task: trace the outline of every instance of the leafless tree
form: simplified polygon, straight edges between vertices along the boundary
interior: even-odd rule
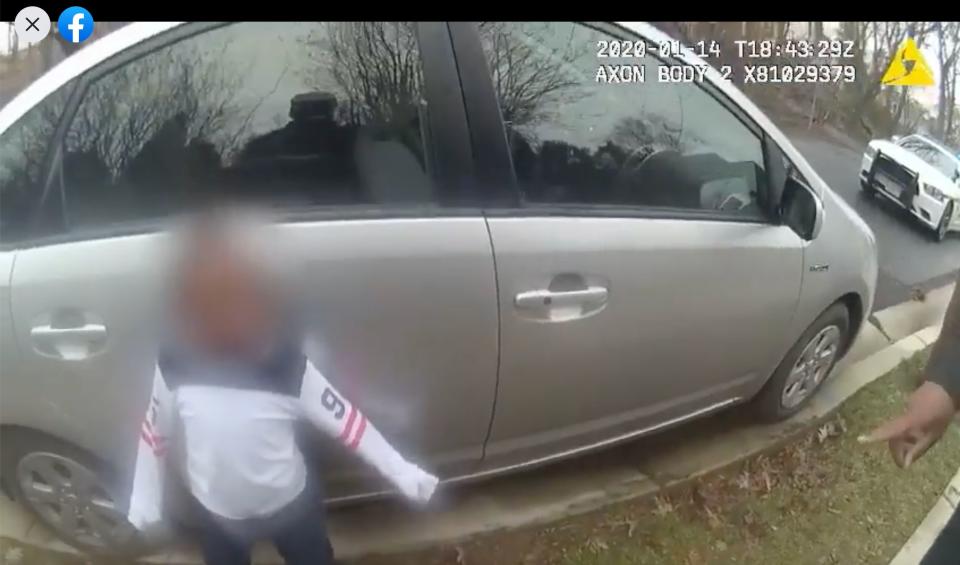
[[[947,133],[952,129],[953,109],[955,104],[956,70],[960,56],[960,22],[935,22],[935,29],[938,51],[939,82],[938,103],[935,131],[938,136],[945,138]]]
[[[582,80],[565,69],[582,54],[583,46],[574,41],[575,26],[570,25],[570,35],[565,38],[554,37],[556,25],[547,23],[484,22],[478,25],[489,63],[504,120],[512,128],[534,125],[549,117],[559,103],[572,101],[580,95],[578,89],[582,84]],[[539,50],[538,46],[550,45],[550,50]]]
[[[342,122],[356,124],[376,124],[381,127],[405,128],[417,115],[422,97],[422,72],[414,24],[410,22],[336,22],[327,24],[323,30],[310,35],[305,41],[308,47],[307,55],[312,61],[304,77],[305,82],[318,90],[330,90],[329,78],[335,83],[338,99],[338,117]]]
[[[164,49],[123,67],[94,83],[85,96],[67,136],[67,152],[96,154],[113,176],[119,175],[150,139],[165,125],[175,118],[182,123],[186,133],[185,145],[193,140],[202,139],[216,143],[224,156],[236,150],[242,132],[236,131],[241,109],[232,101],[241,77],[219,65],[219,57],[205,55],[188,43],[181,43]]]

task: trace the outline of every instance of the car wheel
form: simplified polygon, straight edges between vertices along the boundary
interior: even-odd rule
[[[949,201],[937,227],[934,231],[934,236],[937,241],[943,241],[946,237],[951,219],[953,215],[954,207],[954,201]]]
[[[801,409],[829,375],[845,348],[849,337],[849,314],[844,304],[836,303],[821,314],[790,349],[765,386],[754,400],[756,410],[761,418],[767,421],[777,421],[790,417]]]
[[[125,512],[117,502],[115,483],[103,465],[79,449],[46,435],[32,432],[4,433],[2,448],[2,474],[9,493],[62,540],[81,549],[95,553],[126,554],[138,554],[140,545],[134,528],[126,519]]]
[[[863,192],[868,196],[874,196],[876,192],[876,189],[869,185],[867,181],[860,179],[860,185]]]

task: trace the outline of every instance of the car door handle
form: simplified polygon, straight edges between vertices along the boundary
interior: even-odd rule
[[[72,338],[91,339],[100,339],[106,337],[107,333],[107,329],[105,325],[91,323],[79,327],[61,328],[56,328],[49,325],[38,326],[31,329],[31,338],[38,339]]]
[[[540,308],[563,307],[578,305],[595,305],[605,303],[609,293],[607,288],[602,286],[589,286],[583,289],[564,291],[552,291],[548,289],[542,289],[518,293],[515,298],[515,305],[519,308]]]

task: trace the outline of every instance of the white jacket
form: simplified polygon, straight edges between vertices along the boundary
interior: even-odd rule
[[[299,363],[293,370],[295,381],[286,392],[301,414],[316,426],[345,445],[392,482],[407,498],[424,503],[430,499],[438,483],[438,479],[407,460],[396,451],[358,408],[335,389],[302,353]],[[188,390],[188,386],[210,388],[210,383],[182,383],[182,379],[167,375],[177,382],[172,383],[166,378],[160,361],[155,369],[152,392],[140,434],[133,485],[127,519],[139,530],[151,529],[163,522],[163,487],[169,441],[177,418],[178,395]],[[209,477],[210,482],[219,478]]]

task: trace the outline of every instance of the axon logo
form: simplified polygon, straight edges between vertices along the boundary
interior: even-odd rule
[[[85,9],[79,6],[75,6],[66,9],[61,14],[58,20],[57,26],[60,36],[64,39],[72,43],[78,44],[89,38],[93,31],[94,27],[94,21],[90,13]]]

